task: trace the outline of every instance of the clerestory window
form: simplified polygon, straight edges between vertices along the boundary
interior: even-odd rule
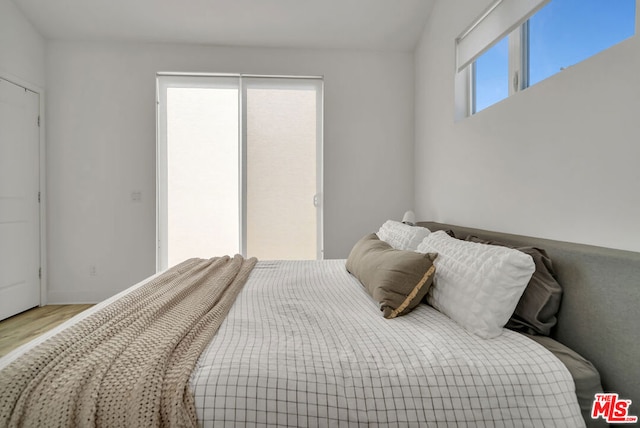
[[[466,94],[466,116],[474,114],[498,102],[594,55],[630,37],[635,34],[636,0],[497,0],[456,39],[457,71],[465,76]]]

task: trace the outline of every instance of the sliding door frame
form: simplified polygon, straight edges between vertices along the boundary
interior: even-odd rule
[[[247,167],[247,107],[247,82],[256,79],[306,80],[317,86],[316,97],[316,191],[313,202],[316,209],[316,259],[324,259],[324,205],[323,190],[324,176],[323,172],[324,120],[324,81],[322,76],[259,75],[255,74],[158,72],[156,76],[156,271],[162,271],[168,268],[168,205],[166,184],[168,179],[167,138],[166,118],[167,114],[166,95],[168,87],[176,87],[175,81],[171,82],[172,76],[177,81],[186,78],[195,81],[197,77],[226,78],[235,78],[238,82],[239,134],[238,139],[239,157],[239,229],[240,233],[239,242],[240,253],[245,257],[247,253]],[[190,84],[186,87],[198,87]],[[209,87],[204,83],[201,87]]]

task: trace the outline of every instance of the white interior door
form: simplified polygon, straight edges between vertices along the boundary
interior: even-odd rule
[[[39,106],[39,95],[31,91],[0,78],[0,320],[40,304],[40,232],[39,209],[39,128],[38,124]]]

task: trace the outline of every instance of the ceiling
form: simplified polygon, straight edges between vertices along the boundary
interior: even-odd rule
[[[90,0],[12,0],[46,39],[106,41],[124,41],[207,44],[239,46],[385,50],[412,51],[420,36],[434,0]]]

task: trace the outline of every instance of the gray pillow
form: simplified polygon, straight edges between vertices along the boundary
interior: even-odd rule
[[[465,239],[469,241],[514,248],[531,256],[535,264],[535,270],[510,319],[504,327],[521,332],[548,336],[557,322],[556,316],[560,306],[562,289],[558,281],[550,259],[545,250],[533,247],[514,247],[500,242],[483,240],[471,235]]]
[[[435,267],[433,263],[437,254],[424,254],[408,251],[394,249],[387,243],[378,239],[377,234],[369,234],[356,243],[349,256],[346,265],[347,270],[360,281],[368,292],[379,304],[384,317],[389,319],[407,314],[417,306],[422,300],[431,286],[435,272]]]
[[[598,426],[607,426],[603,419],[595,420],[591,419],[590,415],[595,394],[603,392],[599,373],[592,363],[574,351],[560,343],[548,337],[529,335],[525,335],[543,346],[555,355],[567,368],[571,375],[575,385],[576,394],[583,418],[589,427]]]

